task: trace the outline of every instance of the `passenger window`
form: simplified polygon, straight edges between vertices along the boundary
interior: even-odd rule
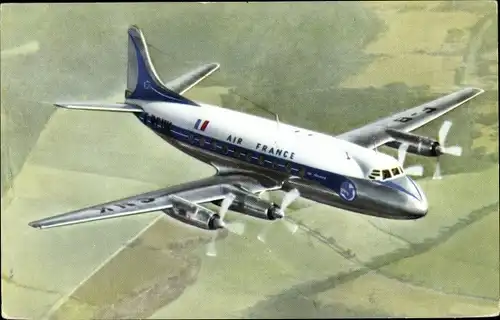
[[[213,150],[216,150],[217,148],[216,140],[212,140],[211,145]]]
[[[194,141],[194,135],[193,134],[189,134],[189,138],[188,138],[190,143],[193,143]]]
[[[245,155],[245,153],[243,149],[240,149],[236,148],[235,151],[238,154],[236,155],[239,159],[240,158],[244,159]]]
[[[172,126],[171,122],[169,122],[165,120],[164,123],[164,130],[163,130],[166,134],[170,134],[171,132],[170,133],[171,129],[171,124]]]
[[[205,144],[205,138],[204,137],[200,137],[199,142],[200,146],[202,146],[202,148]]]
[[[265,156],[261,155],[259,157],[259,163],[260,165],[264,165],[265,161],[264,157]]]
[[[290,173],[292,168],[292,164],[289,162],[287,162],[285,166],[286,171],[289,173]]]
[[[248,151],[246,155],[246,160],[247,162],[251,162],[252,158],[252,156],[251,152]]]
[[[305,168],[303,167],[301,167],[299,171],[299,176],[304,177],[305,175]]]
[[[391,175],[389,170],[383,170],[383,178],[384,180],[392,177],[391,176]]]
[[[226,154],[228,153],[228,149],[227,145],[223,145],[222,148],[223,153]]]

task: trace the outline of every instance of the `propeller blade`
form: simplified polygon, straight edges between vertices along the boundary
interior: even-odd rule
[[[282,201],[281,206],[281,210],[284,212],[287,207],[295,200],[300,196],[300,192],[296,189],[292,189],[292,190],[286,193]]]
[[[290,221],[283,219],[282,220],[287,229],[293,234],[299,229],[298,225]]]
[[[415,165],[417,166],[412,166],[404,169],[404,170],[407,175],[414,176],[422,176],[424,171],[424,170],[423,166],[419,165]]]
[[[438,139],[441,146],[443,146],[445,145],[445,141],[449,131],[452,125],[452,122],[448,120],[446,120],[441,127],[438,134]]]
[[[260,193],[259,194],[259,198],[265,200],[270,201],[270,196],[269,192],[264,191]]]
[[[419,165],[415,165],[417,166],[412,166],[404,169],[404,171],[407,175],[414,176],[422,176],[423,174],[423,166]],[[398,163],[399,161],[401,167],[403,167],[406,156],[406,152],[409,146],[408,144],[404,143],[402,143],[398,149]]]
[[[436,165],[436,167],[433,177],[433,179],[437,180],[442,179],[440,166],[439,157]]]
[[[405,143],[401,143],[399,148],[398,149],[398,162],[399,162],[401,167],[405,166],[404,165],[405,158],[406,156],[406,152],[409,146],[409,145]]]
[[[263,243],[266,243],[266,238],[267,232],[269,229],[271,225],[271,223],[266,223],[266,224],[263,228],[261,232],[258,234],[257,239]]]
[[[216,237],[217,235],[215,231],[214,234],[214,235],[211,240],[207,245],[206,255],[212,257],[218,256],[217,255],[216,247],[215,243]]]
[[[238,222],[236,222],[226,223],[225,227],[228,231],[241,236],[244,233],[245,227],[244,223]]]
[[[457,156],[461,156],[462,154],[462,147],[458,146],[454,146],[450,147],[442,148],[443,149],[442,151],[443,153],[452,155]]]
[[[223,220],[225,215],[229,208],[232,203],[236,197],[234,194],[230,193],[224,199],[221,204],[219,212],[219,217],[220,215],[221,220]]]

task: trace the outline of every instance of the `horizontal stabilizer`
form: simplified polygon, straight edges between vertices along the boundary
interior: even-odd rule
[[[67,103],[55,103],[54,105],[58,107],[70,109],[89,110],[99,111],[122,112],[129,112],[133,113],[136,112],[138,113],[143,112],[143,109],[137,106],[129,104],[121,103],[108,103],[102,102],[104,103],[96,102],[69,102]]]
[[[175,92],[182,94],[189,90],[198,83],[210,75],[214,72],[219,69],[220,65],[217,63],[211,63],[199,67],[171,81],[165,85]]]

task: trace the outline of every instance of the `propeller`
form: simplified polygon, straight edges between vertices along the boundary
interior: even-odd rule
[[[279,218],[286,228],[293,234],[298,230],[298,226],[294,223],[290,221],[285,219],[285,211],[291,203],[300,197],[300,193],[297,189],[293,189],[288,192],[285,195],[280,206],[279,211],[276,212],[276,217]],[[272,224],[271,223],[267,223],[257,237],[259,241],[266,243],[266,235],[268,231]]]
[[[284,217],[284,212],[287,207],[300,196],[300,192],[296,189],[293,189],[288,192],[285,195],[282,201],[280,208],[283,215]]]
[[[236,197],[234,194],[230,193],[224,199],[221,204],[220,209],[218,215],[214,221],[214,225],[216,229],[226,229],[230,232],[241,236],[244,232],[245,226],[242,222],[225,222],[224,218],[229,208]],[[207,248],[206,255],[214,257],[217,255],[217,252],[215,244],[216,239],[218,234],[218,230],[214,230],[213,235],[211,241],[207,244]]]
[[[414,176],[422,176],[424,171],[422,165],[417,165],[406,168],[404,168],[404,170],[407,175]],[[408,144],[404,143],[402,143],[398,149],[398,161],[402,167],[404,166],[404,162],[406,157],[407,150],[409,146]]]
[[[456,156],[461,156],[462,154],[462,147],[459,146],[445,147],[445,144],[446,138],[452,125],[451,121],[446,120],[441,127],[438,134],[438,138],[440,145],[440,152],[443,154],[448,154]]]
[[[441,173],[440,162],[440,156],[443,154],[447,154],[455,156],[462,156],[462,147],[458,146],[445,147],[446,138],[452,125],[451,121],[446,120],[442,125],[438,133],[438,139],[439,145],[436,149],[437,154],[437,162],[435,171],[432,179],[442,179]]]

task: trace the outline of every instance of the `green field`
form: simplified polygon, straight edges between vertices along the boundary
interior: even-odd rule
[[[483,298],[497,302],[500,296],[499,287],[499,245],[498,241],[499,227],[498,208],[485,217],[471,225],[449,240],[425,253],[402,260],[381,269],[384,273],[392,275],[399,279],[443,292]]]
[[[402,2],[369,2],[346,3],[220,3],[205,5],[195,3],[155,4],[60,4],[2,5],[1,47],[2,243],[2,312],[6,317],[67,319],[236,317],[243,318],[292,317],[454,316],[491,314],[498,309],[499,261],[498,198],[498,41],[495,3],[486,1]],[[34,230],[26,225],[31,220],[211,175],[214,170],[169,146],[130,115],[57,110],[49,104],[60,100],[121,100],[126,79],[126,30],[129,24],[138,24],[144,31],[156,69],[165,81],[201,64],[216,61],[222,68],[186,95],[190,98],[266,117],[278,112],[280,121],[334,135],[446,94],[462,86],[479,86],[486,93],[416,132],[434,138],[445,118],[454,122],[447,143],[464,147],[463,157],[441,157],[443,180],[431,180],[436,160],[409,155],[405,165],[424,164],[425,176],[418,180],[429,198],[430,214],[417,221],[395,221],[363,216],[302,200],[292,204],[289,216],[302,226],[293,237],[279,222],[270,227],[265,245],[255,239],[266,223],[230,212],[228,218],[246,221],[247,231],[243,237],[223,236],[216,242],[219,254],[215,259],[204,255],[208,233],[185,227],[157,213],[51,230]],[[282,193],[275,192],[268,196],[279,203]],[[397,151],[383,147],[378,150],[395,156]]]

